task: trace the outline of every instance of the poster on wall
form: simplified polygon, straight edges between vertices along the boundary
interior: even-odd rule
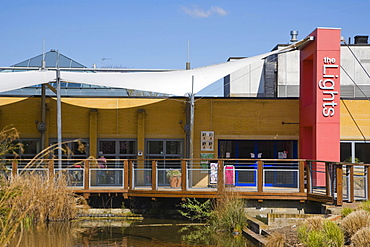
[[[218,164],[216,163],[211,163],[210,166],[210,179],[209,184],[212,185],[217,184],[217,178],[218,168]]]
[[[213,151],[214,149],[214,131],[201,131],[201,151]]]
[[[200,153],[202,154],[200,156],[202,160],[200,162],[200,168],[206,171],[201,171],[201,173],[207,172],[209,164],[209,160],[212,159],[214,159],[214,154],[212,153]]]

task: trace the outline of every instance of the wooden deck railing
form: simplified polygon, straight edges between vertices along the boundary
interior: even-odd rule
[[[101,165],[98,160],[91,159],[77,160],[63,159],[61,168],[58,161],[53,159],[32,161],[20,159],[14,160],[3,160],[3,175],[9,177],[25,174],[38,174],[51,177],[60,172],[65,175],[71,188],[77,193],[83,194],[87,197],[93,194],[107,193],[121,195],[125,197],[135,196],[156,197],[218,197],[220,192],[226,188],[238,191],[239,195],[244,198],[255,199],[260,201],[269,199],[330,202],[340,205],[345,201],[350,202],[369,199],[370,183],[369,165],[296,159],[216,159],[210,160],[200,159],[132,160],[122,159],[124,160],[109,159]],[[181,172],[181,185],[172,188],[165,173],[175,169]]]

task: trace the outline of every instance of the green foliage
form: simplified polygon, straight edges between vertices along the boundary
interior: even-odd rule
[[[370,201],[365,201],[361,203],[357,208],[359,210],[364,210],[370,213]]]
[[[345,160],[343,161],[346,162],[352,163],[352,157],[349,157]],[[359,164],[361,161],[359,158],[355,157],[355,163]]]
[[[177,170],[170,169],[166,171],[166,174],[167,178],[171,178],[175,176],[181,176],[181,172],[178,170]]]
[[[348,207],[344,207],[343,209],[342,207],[341,214],[342,218],[346,217],[348,215],[354,211],[353,209]]]
[[[211,201],[207,200],[203,203],[194,198],[193,199],[189,198],[187,198],[186,202],[181,203],[181,208],[183,209],[179,210],[179,211],[181,215],[192,220],[208,220],[210,217],[212,213],[212,208]]]
[[[335,247],[339,247],[344,245],[344,234],[340,228],[336,223],[326,220],[321,221],[317,220],[307,219],[298,229],[298,238],[305,246],[310,247],[317,247],[324,246]],[[316,218],[318,217],[313,217]]]
[[[344,245],[344,234],[343,232],[337,224],[331,221],[326,220],[324,223],[323,230],[323,231],[325,238],[325,245],[328,246],[335,247],[339,247]]]
[[[313,230],[309,231],[306,226],[302,226],[298,228],[298,237],[299,239],[305,246],[310,247],[320,247],[324,246],[325,237],[322,231],[317,230]]]
[[[180,214],[192,220],[207,220],[213,232],[214,231],[241,232],[243,228],[246,224],[244,209],[244,200],[239,197],[235,192],[226,191],[219,195],[221,196],[217,200],[217,202],[212,204],[210,200],[204,202],[200,202],[195,199],[190,199],[188,198],[185,202],[181,204],[181,210],[179,210]]]

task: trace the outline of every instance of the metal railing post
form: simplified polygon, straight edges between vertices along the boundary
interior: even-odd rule
[[[350,203],[354,201],[354,167],[353,165],[349,165],[349,174],[347,184],[347,190],[349,194],[348,195],[348,202],[350,202]],[[347,168],[348,170],[348,165]]]
[[[326,162],[325,163],[325,170],[326,186],[326,196],[330,196],[331,194],[331,190],[330,175],[330,168],[329,170],[330,163]]]
[[[370,192],[369,194],[370,190],[370,166],[366,166],[365,169],[366,175],[365,180],[366,182],[365,187],[365,191],[366,189],[365,194],[366,200],[370,200]]]
[[[135,164],[132,160],[131,163],[131,184],[130,188],[134,189],[135,187]]]

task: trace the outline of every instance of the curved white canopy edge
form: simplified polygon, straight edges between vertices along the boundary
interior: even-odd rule
[[[130,73],[105,72],[91,73],[69,72],[62,72],[61,77],[63,81],[113,87],[156,92],[180,96],[184,96],[188,93],[192,93],[192,76],[194,76],[194,87],[193,92],[196,93],[216,81],[228,75],[229,74],[255,62],[262,61],[261,59],[273,53],[269,53],[261,55],[214,65],[187,70],[164,72],[152,72]]]
[[[260,55],[219,64],[187,70],[164,72],[138,72],[132,73],[110,72],[98,72],[94,73],[74,72],[61,71],[60,75],[61,81],[88,84],[111,87],[132,89],[162,93],[172,95],[183,96],[191,92],[196,93],[216,81],[250,64],[257,62],[270,55],[278,53],[278,50]],[[0,73],[0,92],[3,92],[44,83],[55,81],[56,75],[55,71],[43,71],[38,71],[14,72]],[[194,88],[192,92],[192,76],[194,76]]]

